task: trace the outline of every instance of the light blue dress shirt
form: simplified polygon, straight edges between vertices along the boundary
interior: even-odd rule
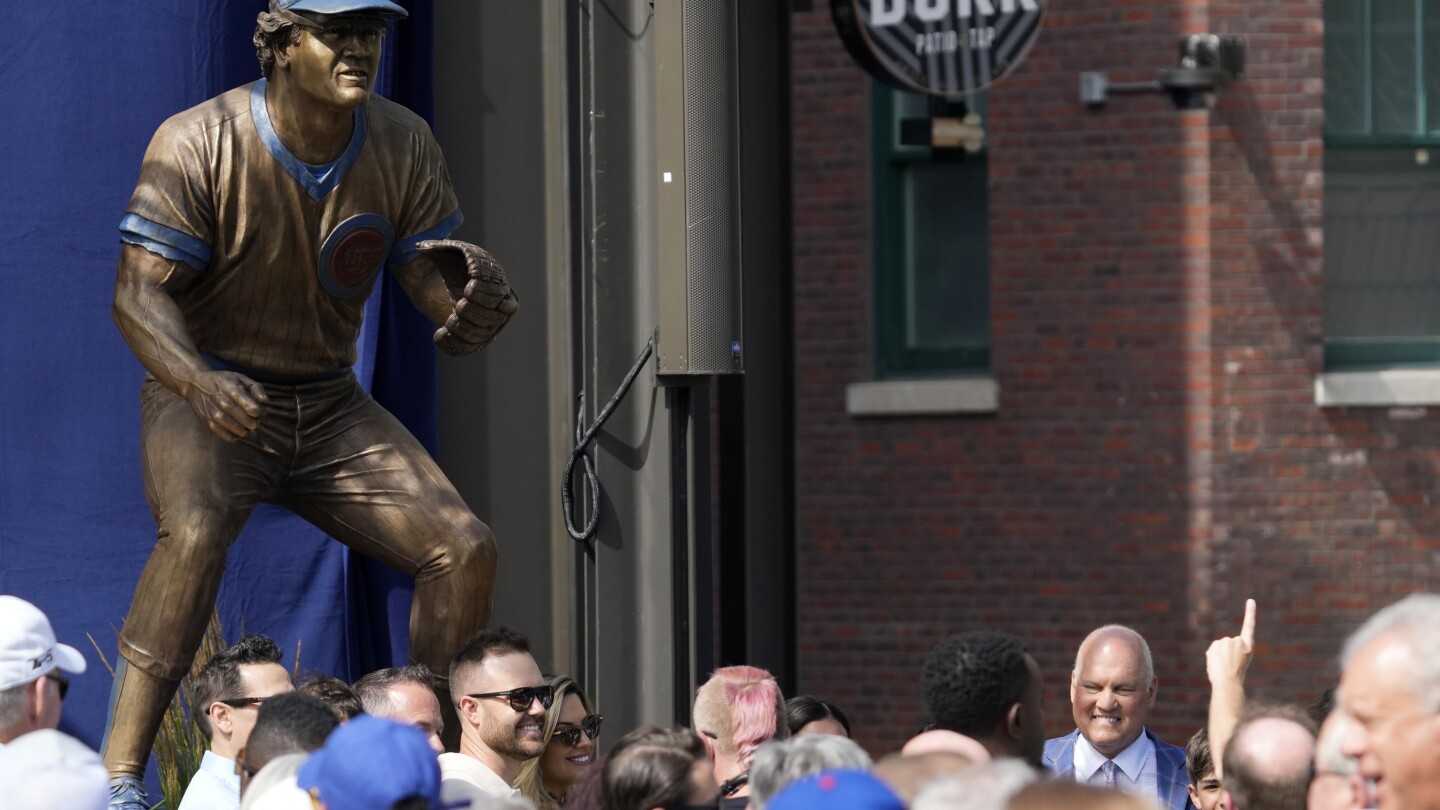
[[[202,759],[199,769],[193,777],[177,810],[238,810],[240,803],[240,778],[235,772],[236,762],[207,750]]]
[[[1154,799],[1158,794],[1154,745],[1149,736],[1142,732],[1137,740],[1112,759],[1117,767],[1116,782],[1119,789],[1127,793]],[[1091,745],[1083,735],[1077,735],[1074,751],[1075,781],[1104,786],[1104,776],[1100,771],[1107,758]]]

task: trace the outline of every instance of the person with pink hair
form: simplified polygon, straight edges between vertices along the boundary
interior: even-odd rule
[[[718,668],[698,690],[692,711],[692,724],[714,760],[715,781],[720,784],[720,810],[739,810],[748,804],[749,791],[748,786],[749,769],[756,749],[769,740],[788,738],[785,699],[773,676],[765,670],[749,666]]]

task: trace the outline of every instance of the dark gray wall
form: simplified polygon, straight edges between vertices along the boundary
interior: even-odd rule
[[[505,265],[522,301],[522,311],[481,358],[441,362],[441,461],[471,505],[495,530],[502,550],[494,619],[530,633],[542,667],[575,674],[618,729],[672,721],[674,704],[670,571],[670,477],[666,396],[655,384],[651,362],[595,443],[594,458],[603,486],[603,516],[592,547],[571,542],[559,520],[559,475],[573,438],[576,396],[585,391],[587,418],[593,420],[653,333],[659,315],[655,298],[653,122],[650,82],[649,4],[643,0],[608,0],[604,5],[551,0],[444,3],[437,16],[437,132],[468,219],[459,236],[487,246]]]
[[[441,3],[436,20],[436,128],[466,220],[456,237],[484,245],[502,262],[522,303],[521,310],[494,344],[479,356],[440,359],[440,462],[469,504],[495,531],[500,548],[500,565],[492,623],[509,625],[531,635],[541,667],[565,666],[564,654],[557,660],[553,629],[551,523],[558,501],[551,455],[548,271],[555,258],[547,233],[547,206],[555,195],[548,187],[542,2],[485,1]]]

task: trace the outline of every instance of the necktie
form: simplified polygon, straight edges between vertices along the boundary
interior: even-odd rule
[[[1116,772],[1117,768],[1113,760],[1108,760],[1101,766],[1102,783],[1105,788],[1114,790],[1118,788]]]

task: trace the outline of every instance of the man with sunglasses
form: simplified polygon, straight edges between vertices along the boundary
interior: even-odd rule
[[[519,794],[512,786],[525,763],[543,754],[546,710],[553,704],[554,688],[546,683],[531,653],[527,637],[504,626],[481,632],[454,656],[449,669],[451,688],[456,699],[461,729],[460,751],[440,755],[442,782],[449,785],[467,785],[496,797],[511,797]]]
[[[70,646],[58,643],[48,618],[31,603],[14,596],[0,595],[0,748],[25,734],[43,729],[54,729],[58,726],[68,682],[62,673],[81,674],[86,671],[86,662],[79,652]]]
[[[288,672],[280,663],[282,653],[274,641],[263,635],[250,635],[211,658],[196,676],[193,697],[197,724],[208,737],[209,747],[177,810],[238,810],[240,803],[240,778],[236,763],[240,752],[245,749],[258,717],[259,707],[269,698],[294,691]]]

